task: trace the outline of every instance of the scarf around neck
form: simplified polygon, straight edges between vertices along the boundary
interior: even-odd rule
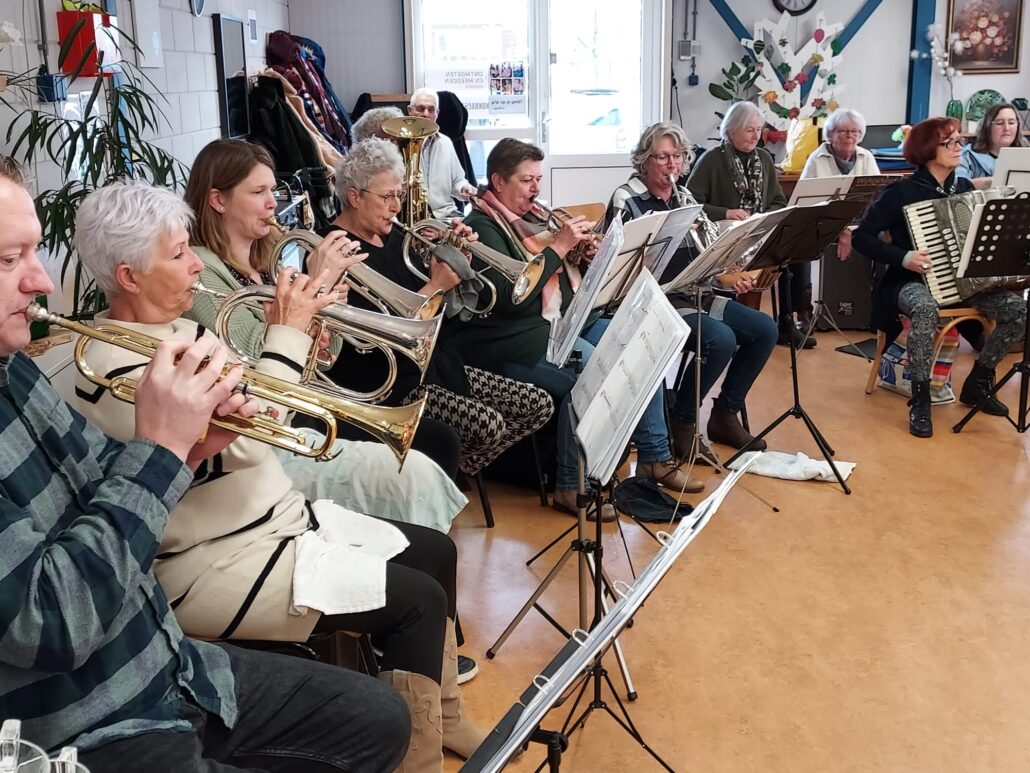
[[[472,199],[473,207],[493,219],[505,233],[509,229],[532,256],[542,252],[550,243],[550,235],[545,223],[531,221],[516,214],[503,205],[492,191],[486,190],[479,196]],[[563,259],[560,267],[548,280],[542,291],[542,301],[541,316],[553,324],[561,315],[562,296],[560,285],[560,276],[563,271],[567,273],[573,293],[577,290],[581,280],[579,270]]]
[[[723,146],[733,184],[739,195],[741,208],[753,214],[764,212],[763,192],[765,187],[764,170],[757,148],[749,153],[743,154],[734,149],[731,143],[727,142]]]

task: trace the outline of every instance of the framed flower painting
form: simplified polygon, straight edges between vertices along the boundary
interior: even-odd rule
[[[1021,41],[1023,0],[949,0],[948,27],[952,66],[968,73],[1015,73],[1019,71],[1019,56]]]

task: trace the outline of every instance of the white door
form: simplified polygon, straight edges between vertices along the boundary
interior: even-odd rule
[[[671,62],[667,31],[671,16],[671,0],[510,0],[504,4],[469,0],[406,0],[409,82],[456,93],[470,112],[466,138],[479,181],[485,182],[486,157],[502,137],[514,137],[539,144],[546,156],[542,196],[556,206],[605,200],[630,174],[629,154],[642,129],[666,114],[665,63]]]

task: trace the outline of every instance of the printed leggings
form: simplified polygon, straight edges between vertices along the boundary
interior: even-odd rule
[[[544,390],[530,384],[471,367],[465,368],[470,387],[470,396],[463,396],[436,385],[424,385],[411,395],[409,400],[427,394],[426,415],[450,425],[458,434],[462,442],[460,469],[468,475],[475,476],[509,447],[546,424],[554,409],[552,397]]]
[[[907,346],[912,381],[928,381],[931,376],[933,349],[939,317],[938,305],[923,282],[911,282],[904,285],[899,292],[898,303],[899,310],[911,319],[911,326]],[[987,339],[978,359],[981,364],[988,368],[994,369],[1023,334],[1025,322],[1025,306],[1021,295],[1001,288],[976,294],[963,301],[962,305],[974,307],[996,322],[996,329]]]

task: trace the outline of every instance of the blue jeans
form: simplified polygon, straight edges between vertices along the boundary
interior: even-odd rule
[[[502,369],[502,374],[511,378],[533,384],[546,390],[560,403],[557,438],[558,464],[556,487],[560,489],[576,489],[578,485],[577,461],[578,450],[571,424],[571,392],[576,380],[576,372],[570,367],[558,369],[543,359],[534,366],[530,367],[518,364],[506,364]],[[638,461],[647,464],[664,461],[671,457],[661,389],[659,388],[647,406],[631,437],[637,449]],[[611,320],[600,319],[584,330],[573,349],[581,353],[585,365]]]
[[[723,320],[716,320],[707,315],[700,322],[701,350],[704,361],[700,377],[701,401],[705,397],[724,370],[729,365],[717,403],[727,411],[738,412],[743,408],[747,394],[775,347],[778,333],[776,323],[767,315],[731,300],[724,309]],[[678,389],[672,414],[675,419],[686,424],[695,424],[695,378],[696,358],[692,358]],[[693,331],[686,345],[686,353],[695,353],[698,327],[698,314],[684,316]]]

